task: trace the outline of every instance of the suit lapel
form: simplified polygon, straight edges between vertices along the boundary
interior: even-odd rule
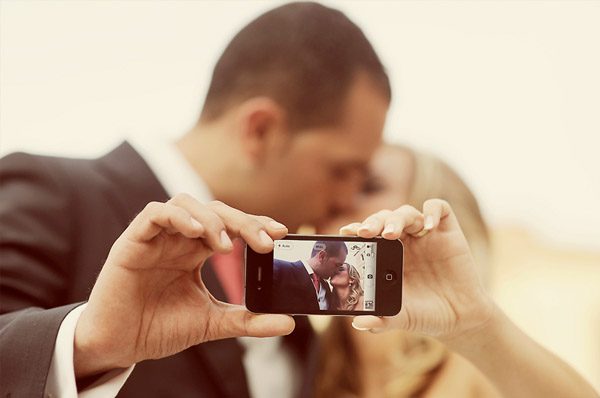
[[[296,327],[292,333],[284,337],[284,342],[297,356],[303,369],[308,358],[310,342],[314,339],[314,332],[307,316],[294,316]],[[309,289],[312,293],[312,297],[315,297],[313,310],[319,311],[319,305],[314,292],[314,286],[310,277],[306,271],[302,261],[297,261],[291,264],[294,265],[304,272],[298,272],[297,281],[298,284],[305,284],[307,289]]]
[[[320,308],[318,298],[315,291],[315,287],[311,278],[305,270],[304,265],[301,261],[297,261],[299,262],[292,263],[305,272],[298,272],[297,280],[299,285],[304,284],[307,292],[309,291],[313,294],[309,295],[307,293],[307,297],[314,297],[314,303],[313,310],[318,311]],[[319,282],[322,289],[326,289],[325,292],[325,297],[328,303],[330,298],[329,293],[330,293],[328,285],[322,278],[319,278]]]
[[[301,286],[304,285],[304,290],[315,292],[315,287],[312,280],[310,276],[305,269],[304,265],[301,260],[296,262],[292,263],[297,269],[295,274],[297,283]]]
[[[148,202],[155,201],[166,202],[169,196],[154,174],[141,156],[127,142],[123,143],[106,155],[98,159],[97,166],[99,172],[107,178],[107,205],[116,204],[115,208],[120,211],[125,227],[141,211]]]
[[[148,202],[153,201],[165,202],[169,199],[169,195],[141,156],[125,141],[111,152],[98,160],[97,165],[99,172],[107,177],[107,186],[112,188],[107,190],[107,203],[118,209],[122,216],[123,228],[141,211]],[[218,396],[227,397],[249,397],[248,388],[242,362],[243,349],[236,339],[226,339],[201,344],[189,349],[196,353],[203,366],[198,368],[210,372],[210,380],[215,380],[215,387],[220,391]],[[219,300],[224,300],[225,296],[222,288],[208,261],[202,269],[202,278],[208,290]]]

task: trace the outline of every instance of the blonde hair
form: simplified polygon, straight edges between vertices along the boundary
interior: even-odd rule
[[[350,293],[344,303],[340,303],[337,294],[335,294],[335,286],[334,288],[333,303],[335,308],[348,311],[354,310],[359,301],[360,297],[364,296],[364,291],[361,285],[360,278],[360,274],[356,268],[352,265],[348,263],[344,263],[347,267],[349,278],[354,280],[350,288]]]
[[[413,150],[403,145],[386,145],[384,149],[396,151],[411,158],[412,171],[408,186],[407,203],[421,210],[424,201],[430,198],[442,198],[450,203],[458,219],[480,269],[480,274],[484,283],[488,282],[488,265],[489,233],[475,197],[460,176],[442,160],[433,155]],[[382,359],[381,371],[385,373],[387,381],[384,387],[384,396],[397,398],[404,397],[416,397],[424,393],[434,381],[439,370],[443,368],[449,352],[443,344],[432,338],[407,332],[400,332],[404,341],[403,350],[389,350],[387,355]],[[320,353],[320,368],[316,376],[315,397],[322,398],[333,396],[356,397],[363,393],[360,376],[357,371],[357,358],[349,324],[340,318],[334,318],[322,336],[322,349]]]
[[[484,285],[488,285],[490,268],[489,259],[490,238],[489,231],[475,196],[455,170],[440,158],[432,154],[414,150],[402,145],[386,145],[386,148],[408,155],[412,158],[413,171],[408,194],[407,204],[422,210],[423,203],[429,198],[438,198],[446,200],[451,206],[458,219],[463,232],[479,267],[479,273]]]

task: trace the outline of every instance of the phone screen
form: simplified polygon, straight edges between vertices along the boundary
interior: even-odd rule
[[[319,310],[340,311],[374,311],[376,304],[376,266],[377,242],[352,242],[316,240],[278,240],[274,242],[273,265],[273,286],[274,299],[280,299],[287,302],[304,299],[306,303],[298,303],[298,307],[304,308],[313,307],[314,298],[307,294],[301,294],[299,290],[290,285],[290,278],[292,274],[297,274],[300,282],[303,271],[309,276],[314,291],[308,291],[316,297]]]
[[[301,235],[289,235],[282,239],[274,241],[274,250],[270,253],[257,253],[248,247],[246,253],[246,305],[249,310],[259,313],[312,314],[349,315],[366,314],[387,316],[397,314],[401,307],[403,250],[402,243],[398,241],[391,241],[376,237],[371,239],[343,236]]]

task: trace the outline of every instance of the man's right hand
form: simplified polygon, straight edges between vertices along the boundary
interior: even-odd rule
[[[273,240],[287,235],[287,228],[267,217],[249,215],[217,201],[203,205],[188,195],[182,194],[165,203],[150,203],[131,223],[113,245],[76,327],[74,353],[75,374],[79,378],[117,368],[125,368],[145,359],[157,359],[175,354],[189,347],[206,341],[241,336],[263,337],[289,334],[294,328],[294,319],[285,315],[253,315],[243,307],[217,301],[207,290],[200,277],[200,270],[206,259],[215,252],[226,253],[232,250],[231,238],[242,237],[256,252],[267,253],[273,249]]]

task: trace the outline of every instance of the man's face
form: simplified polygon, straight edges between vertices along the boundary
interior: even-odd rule
[[[343,267],[347,256],[346,252],[344,250],[340,250],[338,254],[334,256],[328,256],[325,251],[319,252],[320,256],[321,264],[319,268],[320,277],[326,279],[334,276],[340,267]]]
[[[336,234],[341,226],[354,222],[362,221],[370,215],[382,209],[395,209],[407,202],[411,190],[412,178],[414,172],[413,155],[406,151],[384,145],[377,149],[370,166],[370,175],[362,188],[355,208],[340,214],[327,222],[320,225],[316,233],[325,234]]]
[[[291,134],[285,149],[270,169],[268,192],[263,192],[265,200],[264,204],[271,216],[283,222],[294,232],[297,227],[303,224],[319,225],[342,211],[347,211],[352,208],[359,190],[367,174],[369,161],[376,148],[380,145],[382,132],[389,103],[377,88],[373,87],[367,76],[357,78],[347,97],[340,122],[336,125],[329,127],[313,128]]]

